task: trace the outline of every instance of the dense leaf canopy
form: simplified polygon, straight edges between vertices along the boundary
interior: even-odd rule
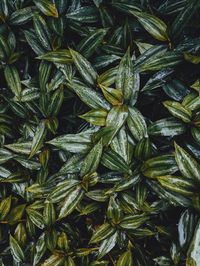
[[[0,7],[0,210],[0,266],[77,266],[149,266],[153,265],[170,266],[200,266],[200,80],[200,0],[0,0]]]

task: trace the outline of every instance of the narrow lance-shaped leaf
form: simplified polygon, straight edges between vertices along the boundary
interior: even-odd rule
[[[119,260],[118,258],[117,262],[116,266],[132,266],[133,264],[133,260],[131,251],[130,250],[125,252],[119,257]]]
[[[34,266],[37,265],[46,251],[47,248],[45,242],[44,234],[42,234],[37,241],[35,245],[35,251],[33,260],[33,264]]]
[[[113,222],[117,224],[119,222],[123,215],[122,212],[122,210],[116,198],[116,195],[112,196],[111,195],[109,202],[107,212],[107,217],[113,221]]]
[[[41,147],[43,145],[43,141],[45,137],[46,133],[45,124],[45,122],[44,121],[40,122],[40,123],[36,129],[36,131],[32,141],[32,145],[31,150],[29,157],[29,158],[33,157]]]
[[[16,67],[12,66],[6,66],[4,72],[5,78],[7,82],[8,86],[11,90],[18,100],[20,100],[22,88],[20,79],[18,71]]]
[[[200,166],[196,160],[187,152],[181,147],[177,144],[175,142],[175,158],[178,165],[179,169],[183,176],[187,177],[185,178],[193,179],[199,182],[200,180]]]
[[[87,36],[79,43],[78,48],[78,49],[82,55],[83,54],[86,58],[88,58],[94,53],[97,48],[101,43],[102,42],[105,35],[106,35],[107,31],[106,29],[99,29],[93,32],[88,36]]]
[[[132,107],[133,108],[129,108],[129,113],[127,121],[128,125],[129,128],[132,134],[136,140],[140,140],[144,137],[147,137],[147,128],[146,123],[143,116],[142,115],[136,108]]]
[[[105,126],[106,123],[107,111],[103,109],[95,109],[93,110],[92,110],[84,114],[79,116],[81,118],[94,125],[101,126]]]
[[[94,233],[90,241],[90,243],[97,243],[105,239],[114,234],[115,230],[109,223],[105,223],[101,225]]]
[[[52,2],[54,1],[48,0],[34,0],[35,5],[37,6],[39,10],[47,16],[58,17],[58,12],[54,3]]]
[[[16,239],[10,235],[10,245],[12,254],[14,259],[18,262],[23,262],[25,258],[23,251]]]
[[[53,139],[50,141],[48,143],[60,149],[62,149],[66,151],[69,151],[73,153],[83,153],[87,152],[91,145],[91,133],[83,132],[82,133],[74,134],[70,134],[62,135]]]
[[[11,205],[11,196],[10,196],[6,198],[1,200],[0,205],[0,219],[1,221],[4,220],[8,213],[9,213]]]
[[[128,115],[128,109],[126,105],[121,105],[123,106],[118,105],[120,106],[114,106],[110,111],[107,116],[106,123],[106,127],[109,128],[109,127],[113,128],[113,131],[112,136],[109,142],[112,140],[112,139],[122,127],[125,123]]]
[[[91,174],[96,171],[100,161],[103,149],[102,140],[100,140],[91,150],[84,160],[81,169],[81,176],[85,176],[87,174]]]
[[[91,108],[95,109],[99,109],[101,108],[107,110],[111,109],[110,108],[110,105],[103,97],[100,93],[88,87],[74,83],[73,82],[69,84],[69,87],[72,88],[82,101]]]
[[[70,48],[70,52],[74,63],[80,74],[89,85],[95,85],[96,80],[97,78],[97,74],[95,70],[93,68],[89,61],[85,58],[79,53],[71,49]]]
[[[174,136],[183,134],[186,130],[186,128],[183,122],[171,117],[169,118],[167,118],[161,119],[152,123],[153,124],[149,125],[148,130],[149,135],[162,136],[168,136],[172,137]]]
[[[122,59],[120,63],[116,80],[116,88],[122,90],[124,95],[124,98],[126,101],[130,99],[132,92],[134,84],[134,80],[133,65],[131,60],[130,51],[130,47]]]
[[[113,105],[121,105],[123,102],[123,94],[121,89],[115,89],[108,87],[106,87],[100,84],[100,87],[104,95],[104,96],[108,102],[109,102]]]
[[[33,6],[28,6],[30,7],[25,7],[17,10],[12,13],[9,20],[9,23],[13,25],[21,25],[26,23],[32,19],[34,12],[33,14],[34,8]]]
[[[144,162],[142,167],[142,171],[145,176],[150,178],[154,178],[159,176],[168,175],[175,173],[177,170],[178,172],[178,167],[175,160],[174,156],[170,154],[166,154],[168,155],[161,155],[150,159]]]
[[[148,220],[149,220],[149,217],[144,214],[138,214],[134,215],[128,215],[123,218],[120,223],[119,226],[124,229],[129,230],[133,230],[139,227],[143,224]]]
[[[53,51],[43,54],[36,58],[38,59],[42,59],[50,62],[64,64],[72,63],[72,58],[69,50],[65,49],[66,50],[62,49],[64,50],[59,50]]]
[[[45,49],[50,50],[51,50],[51,47],[50,34],[48,30],[48,27],[44,19],[39,14],[35,13],[33,19],[34,28],[37,36],[41,44]]]
[[[101,243],[98,253],[98,257],[99,259],[103,257],[113,249],[117,243],[118,232],[115,232],[113,235],[108,238],[107,238]]]
[[[132,11],[131,13],[135,16],[142,25],[148,32],[151,35],[156,39],[160,41],[165,41],[169,39],[167,32],[167,26],[162,20],[155,16],[144,12],[140,12]]]
[[[174,101],[166,101],[162,103],[164,104],[164,105],[174,117],[176,117],[182,120],[187,123],[191,121],[192,114],[191,110],[188,109],[179,103]]]
[[[103,154],[101,161],[102,164],[109,169],[116,171],[118,171],[122,173],[131,173],[130,167],[129,166],[121,156],[117,153],[112,150],[107,150],[109,151],[105,151]]]
[[[76,207],[83,197],[84,196],[84,192],[80,186],[77,186],[74,190],[70,191],[70,192],[66,197],[63,203],[63,205],[60,211],[58,219],[61,219],[65,217],[71,213]]]
[[[168,175],[169,176],[161,176],[157,177],[158,180],[163,187],[167,189],[178,193],[184,195],[191,195],[194,193],[195,189],[195,183],[190,180],[192,179],[187,179],[183,177],[176,176],[172,176]]]
[[[44,221],[47,226],[49,226],[53,225],[56,220],[56,213],[55,208],[53,204],[54,203],[48,202],[46,202],[44,206],[43,217],[44,215]]]

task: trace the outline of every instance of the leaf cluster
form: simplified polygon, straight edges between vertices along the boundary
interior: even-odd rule
[[[0,266],[23,266],[27,265],[40,266],[130,266],[134,265],[139,266],[200,266],[200,76],[200,0],[163,0],[159,1],[143,0],[0,0],[0,7],[0,221]]]

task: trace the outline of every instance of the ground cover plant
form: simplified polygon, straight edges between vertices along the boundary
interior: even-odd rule
[[[153,265],[170,266],[200,266],[200,79],[200,0],[19,0],[0,0],[0,195],[0,265],[85,266],[149,266]]]

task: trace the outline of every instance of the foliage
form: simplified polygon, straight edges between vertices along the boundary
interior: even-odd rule
[[[200,0],[108,0],[0,0],[0,70],[1,74],[0,89],[0,226],[0,265],[85,266],[109,265],[124,266],[179,265],[200,266],[200,219],[200,75],[200,37],[199,33],[200,7]]]

